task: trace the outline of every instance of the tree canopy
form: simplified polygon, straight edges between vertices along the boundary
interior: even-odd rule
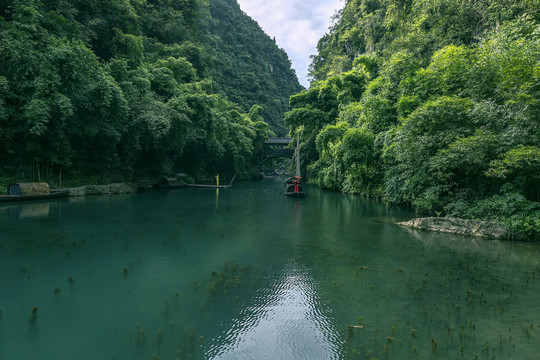
[[[288,97],[301,89],[287,56],[256,24],[241,11],[235,0],[87,0],[83,1],[7,0],[0,3],[0,160],[5,172],[16,173],[26,172],[29,177],[38,178],[60,173],[112,175],[126,178],[146,174],[184,170],[193,174],[249,174],[253,158],[270,132],[285,132],[281,119],[288,106]]]

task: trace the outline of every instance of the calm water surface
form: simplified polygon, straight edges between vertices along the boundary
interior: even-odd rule
[[[394,221],[414,217],[404,209],[386,207],[380,203],[309,188],[309,198],[297,200],[281,196],[281,182],[267,180],[255,183],[239,183],[229,190],[185,189],[112,197],[104,197],[0,206],[0,360],[125,359],[469,359],[538,359],[540,348],[540,246],[493,241],[407,230],[394,225]]]

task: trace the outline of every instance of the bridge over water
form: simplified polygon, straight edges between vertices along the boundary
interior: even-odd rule
[[[266,160],[270,158],[277,157],[291,157],[293,154],[293,150],[287,148],[292,139],[287,137],[272,137],[267,140],[264,144],[263,152]]]

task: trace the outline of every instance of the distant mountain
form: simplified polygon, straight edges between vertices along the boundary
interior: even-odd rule
[[[211,37],[209,43],[214,50],[216,65],[210,72],[215,81],[219,84],[219,91],[224,94],[232,101],[241,105],[248,110],[252,105],[257,104],[263,107],[261,114],[272,129],[281,135],[286,132],[283,122],[283,113],[289,110],[289,96],[298,92],[302,89],[292,68],[290,60],[284,50],[279,48],[274,40],[264,33],[257,23],[241,10],[236,0],[210,0],[210,12],[211,16],[209,30]]]

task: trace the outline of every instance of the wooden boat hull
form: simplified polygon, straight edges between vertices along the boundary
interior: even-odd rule
[[[0,202],[11,202],[20,201],[41,200],[45,200],[57,198],[67,197],[69,194],[69,190],[51,190],[50,194],[44,195],[0,195]]]
[[[294,183],[288,182],[286,184],[284,193],[285,195],[290,197],[301,198],[305,197],[306,193],[301,185],[296,184]]]
[[[189,187],[198,188],[202,188],[221,189],[225,189],[230,188],[233,186],[231,185],[213,185],[195,184],[190,184],[186,186]]]
[[[284,193],[285,195],[290,197],[301,198],[305,197],[306,193],[302,191],[296,192],[292,191],[294,192],[286,192]]]

